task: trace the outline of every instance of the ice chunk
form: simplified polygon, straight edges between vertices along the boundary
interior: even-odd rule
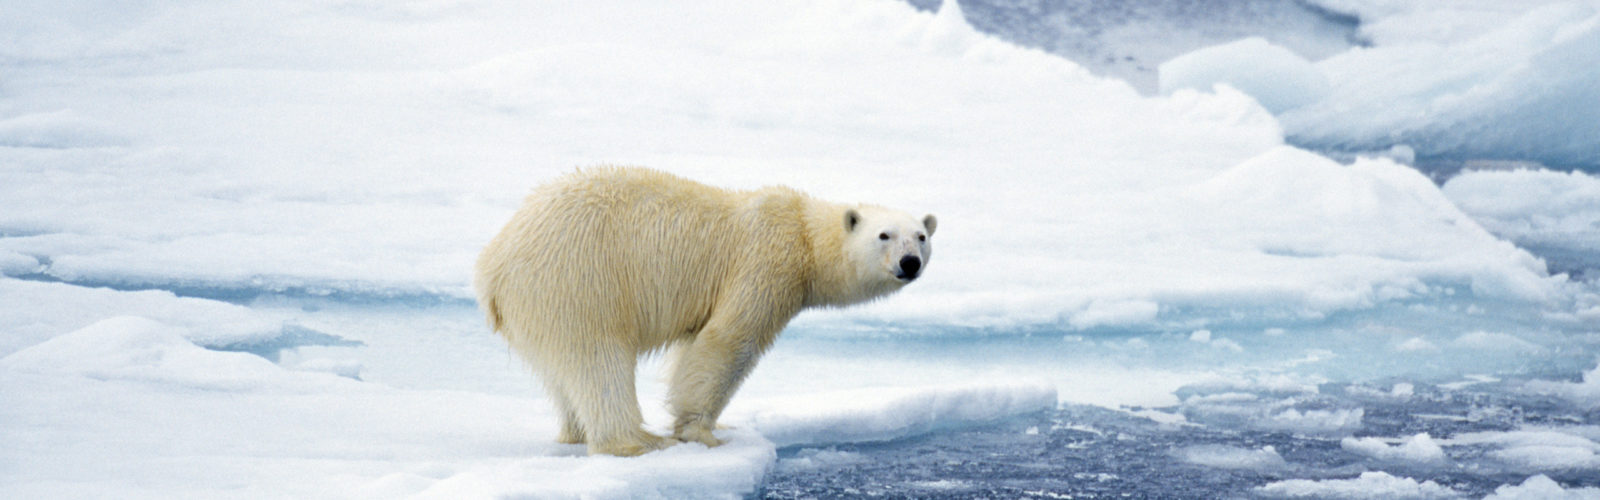
[[[1254,450],[1221,445],[1202,445],[1183,448],[1173,452],[1174,456],[1186,462],[1216,468],[1261,470],[1281,468],[1288,465],[1272,446],[1268,446]]]
[[[1053,408],[1057,403],[1054,385],[1037,383],[999,383],[960,387],[893,388],[862,389],[801,396],[769,398],[758,401],[737,401],[729,408],[727,421],[746,423],[779,446],[882,441],[958,426]]]
[[[1497,432],[1476,432],[1459,434],[1448,440],[1442,440],[1444,444],[1468,444],[1489,445],[1497,447],[1487,455],[1519,470],[1530,471],[1543,471],[1600,468],[1600,445],[1583,436],[1554,429]]]
[[[777,466],[780,470],[809,470],[824,467],[834,467],[844,465],[852,465],[865,462],[870,459],[858,453],[846,451],[839,451],[832,448],[825,449],[805,448],[798,451],[793,458],[780,459]]]
[[[1433,464],[1444,462],[1447,458],[1441,446],[1431,439],[1428,433],[1419,433],[1395,446],[1389,446],[1384,439],[1372,437],[1358,438],[1348,437],[1340,441],[1341,447],[1348,451],[1385,461]]]
[[[1504,485],[1499,487],[1483,500],[1600,500],[1600,488],[1586,487],[1565,488],[1547,476],[1540,474],[1528,478],[1521,485]]]
[[[1600,407],[1600,362],[1596,367],[1583,373],[1581,381],[1575,383],[1538,380],[1528,382],[1525,387],[1530,392],[1560,396],[1579,404],[1592,408]]]
[[[1258,37],[1250,37],[1233,42],[1197,50],[1166,61],[1159,66],[1159,85],[1161,94],[1171,94],[1180,89],[1193,89],[1207,91],[1220,84],[1231,86],[1253,97],[1267,110],[1276,114],[1322,99],[1330,92],[1329,81],[1317,67],[1290,50]]]
[[[1287,498],[1386,499],[1414,499],[1457,498],[1461,493],[1432,481],[1419,482],[1410,478],[1392,476],[1384,472],[1364,472],[1357,478],[1318,480],[1294,479],[1273,482],[1255,489],[1257,493],[1270,497]]]

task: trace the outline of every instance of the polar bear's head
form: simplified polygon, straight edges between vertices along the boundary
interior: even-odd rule
[[[866,282],[860,284],[886,292],[892,291],[918,278],[926,267],[931,256],[931,238],[937,226],[937,219],[931,214],[918,219],[903,212],[875,206],[859,206],[846,211],[843,223],[848,234],[844,250],[856,267],[857,278]]]

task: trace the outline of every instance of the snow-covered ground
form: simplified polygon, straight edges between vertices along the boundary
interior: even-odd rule
[[[766,481],[867,460],[829,447],[950,435],[1054,411],[1066,429],[1128,419],[1163,428],[1231,429],[1324,437],[1331,451],[1378,465],[1328,471],[1287,450],[1246,443],[1189,442],[1161,457],[1209,470],[1278,470],[1230,487],[1239,495],[1455,497],[1474,490],[1427,477],[1440,467],[1380,468],[1393,462],[1458,463],[1465,452],[1497,460],[1496,495],[1593,494],[1599,422],[1503,418],[1504,428],[1391,428],[1374,419],[1385,397],[1418,404],[1481,388],[1583,410],[1600,402],[1600,294],[1592,283],[1600,192],[1593,174],[1536,169],[1538,165],[1594,167],[1598,12],[1594,4],[1457,3],[1446,9],[1358,0],[1320,3],[1357,20],[1361,45],[1255,40],[1199,50],[1163,66],[1158,96],[1073,61],[977,32],[954,4],[932,13],[895,1],[589,2],[552,8],[505,1],[62,2],[23,0],[0,5],[0,277],[0,490],[21,497],[730,497],[767,493]],[[554,444],[555,420],[538,384],[484,325],[470,298],[470,264],[529,188],[582,164],[642,164],[728,187],[787,184],[828,199],[877,203],[940,216],[937,257],[925,277],[896,296],[861,308],[803,313],[747,382],[727,413],[726,447],[684,446],[634,459],[582,456],[582,448]],[[1464,172],[1441,186],[1408,165],[1422,158],[1536,167]],[[660,381],[641,377],[649,425],[666,426]],[[962,482],[919,479],[921,491],[960,494]],[[1214,87],[1215,75],[1251,77]]]

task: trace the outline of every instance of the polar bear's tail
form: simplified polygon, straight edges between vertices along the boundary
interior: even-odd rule
[[[483,298],[482,305],[487,318],[487,321],[492,331],[500,331],[503,320],[496,300],[492,295]]]

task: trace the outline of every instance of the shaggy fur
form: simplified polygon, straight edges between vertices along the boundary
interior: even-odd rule
[[[475,285],[489,324],[539,373],[562,418],[561,443],[587,443],[590,454],[636,455],[684,440],[719,446],[711,431],[733,393],[788,321],[806,307],[854,305],[895,291],[917,275],[919,266],[900,264],[913,256],[925,265],[936,220],[930,215],[918,220],[900,212],[873,206],[850,206],[820,201],[785,186],[746,191],[723,190],[652,170],[608,167],[582,170],[538,188],[479,257]],[[635,389],[635,367],[639,356],[671,346],[678,350],[670,378],[670,407],[675,419],[672,439],[644,432]]]

